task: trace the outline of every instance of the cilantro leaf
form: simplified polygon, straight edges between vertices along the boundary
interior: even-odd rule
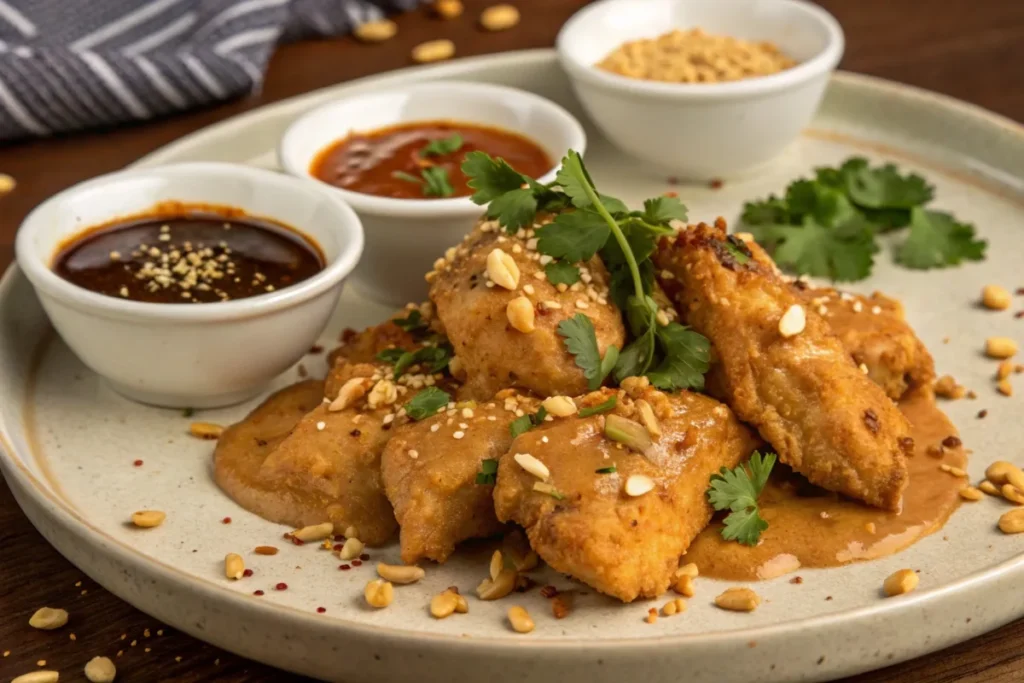
[[[510,432],[513,439],[526,432],[542,424],[547,416],[547,411],[542,405],[537,412],[532,414],[525,414],[517,418],[510,423]]]
[[[746,545],[755,545],[761,533],[769,526],[760,516],[757,500],[767,482],[768,477],[776,461],[776,456],[773,452],[764,456],[755,451],[752,455],[746,468],[741,464],[732,470],[722,467],[719,473],[711,476],[710,484],[707,494],[709,501],[715,510],[730,510],[730,514],[725,518],[725,527],[722,531],[723,539],[734,540]]]
[[[592,391],[600,387],[604,378],[602,374],[602,362],[594,328],[592,322],[589,317],[581,313],[576,313],[573,317],[560,322],[557,328],[558,334],[563,337],[567,350],[574,356],[576,365],[582,369],[588,381],[588,387]]]
[[[432,166],[423,169],[421,172],[424,180],[424,186],[423,191],[425,196],[448,197],[454,195],[454,189],[449,180],[447,170],[439,166]]]
[[[489,218],[497,219],[510,235],[522,227],[532,225],[538,208],[537,200],[532,190],[528,189],[516,189],[507,192],[491,200],[486,212]]]
[[[583,165],[582,160],[578,153],[573,150],[569,150],[566,156],[562,159],[560,168],[556,175],[556,182],[570,199],[574,207],[581,208],[589,208],[593,203],[587,191],[586,184],[593,188],[593,183]]]
[[[662,196],[645,200],[642,218],[649,223],[656,224],[666,223],[672,220],[686,221],[688,216],[686,207],[678,198]]]
[[[456,132],[449,137],[432,140],[419,151],[419,155],[424,158],[434,155],[440,156],[458,151],[462,147],[464,142],[460,133]]]
[[[870,168],[865,160],[859,158],[859,163],[850,163],[856,160],[847,161],[841,169],[849,196],[858,205],[870,208],[900,208],[907,209],[925,204],[933,198],[933,188],[920,175],[912,174],[901,176],[894,165],[888,164],[876,169]]]
[[[802,227],[785,225],[753,226],[750,229],[756,240],[772,250],[775,261],[783,268],[798,273],[830,278],[837,281],[852,281],[865,278],[870,274],[873,264],[873,255],[877,250],[871,225],[862,219],[853,219],[848,224],[835,228],[825,227],[809,215],[804,217]]]
[[[646,375],[655,387],[667,391],[686,389],[702,390],[704,386],[704,375],[710,367],[710,342],[707,338],[686,326],[673,322],[657,329],[656,337],[664,353],[664,359],[658,367]]]
[[[570,285],[574,284],[580,280],[580,271],[578,267],[564,261],[552,261],[545,266],[545,274],[548,282],[555,285],[562,284]]]
[[[538,239],[537,249],[541,253],[573,263],[589,260],[608,240],[610,230],[604,219],[593,210],[578,210],[560,214],[554,221],[539,228],[535,233]]]
[[[402,171],[395,171],[391,174],[393,178],[401,180],[418,185],[422,185],[422,178],[416,176],[406,172]]]
[[[598,193],[601,203],[610,214],[629,214],[629,208],[619,199]]]
[[[588,417],[593,415],[610,411],[617,405],[617,397],[614,394],[605,401],[599,404],[593,406],[581,408],[578,412],[579,417],[583,418]]]
[[[481,461],[481,468],[476,477],[476,485],[494,485],[496,481],[498,466],[498,460],[494,459],[485,459]]]
[[[655,333],[654,326],[649,326],[642,334],[634,338],[620,353],[614,368],[614,376],[616,381],[620,382],[628,377],[644,375],[654,359],[655,347]]]
[[[435,386],[431,386],[419,391],[404,407],[408,416],[417,421],[432,416],[448,405],[450,399],[450,395]]]
[[[791,222],[789,210],[786,201],[770,194],[766,200],[745,203],[741,218],[742,222],[749,226],[761,225],[786,224]]]
[[[983,259],[987,245],[986,241],[976,239],[973,225],[958,222],[948,213],[927,210],[915,207],[911,212],[910,230],[907,239],[897,248],[896,261],[909,268],[918,269],[939,268],[958,264],[965,260],[978,261]]]
[[[521,189],[528,179],[516,171],[506,162],[502,158],[494,159],[484,152],[480,151],[474,151],[467,154],[462,165],[462,170],[468,179],[468,186],[476,191],[471,197],[472,201],[479,205],[486,204],[506,193],[514,190]]]

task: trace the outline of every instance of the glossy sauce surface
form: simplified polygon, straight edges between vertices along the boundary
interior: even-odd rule
[[[246,298],[282,289],[308,278],[322,270],[324,263],[318,249],[295,232],[279,224],[235,213],[231,215],[202,214],[139,216],[90,229],[66,242],[54,258],[53,270],[59,276],[81,287],[104,295],[151,303],[206,303]]]
[[[938,407],[930,390],[917,390],[904,397],[898,405],[910,422],[915,443],[914,456],[908,459],[909,484],[903,495],[903,507],[901,513],[891,513],[811,487],[800,478],[792,476],[787,468],[777,466],[759,501],[762,517],[770,524],[756,547],[749,547],[721,539],[721,522],[713,522],[694,540],[683,561],[696,563],[702,576],[739,580],[769,579],[805,567],[828,567],[877,558],[900,551],[941,527],[960,503],[959,490],[970,482],[943,470],[940,465],[964,468],[967,459],[962,446],[942,447],[941,455],[933,454],[944,440],[957,435],[956,429]],[[959,444],[958,438],[946,443]]]
[[[321,151],[311,165],[310,172],[320,180],[344,189],[383,197],[416,199],[470,196],[473,192],[460,168],[465,156],[470,152],[480,150],[496,158],[503,158],[516,170],[530,177],[539,178],[555,166],[547,153],[536,143],[525,137],[507,130],[454,121],[422,121],[394,126],[363,133],[354,133]],[[425,169],[441,169],[450,187],[451,192],[438,193],[423,182]],[[424,152],[424,148],[433,141],[450,140],[455,133],[461,136],[462,144],[454,151],[438,154]]]

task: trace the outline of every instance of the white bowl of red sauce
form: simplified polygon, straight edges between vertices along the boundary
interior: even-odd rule
[[[93,179],[57,194],[37,207],[21,224],[15,243],[18,264],[33,285],[56,330],[85,364],[102,376],[122,395],[145,403],[178,408],[203,408],[233,404],[252,396],[306,354],[326,325],[346,280],[364,249],[360,219],[339,197],[323,192],[305,182],[266,170],[221,163],[187,163],[142,170],[128,170]]]
[[[278,149],[279,163],[290,175],[313,180],[350,204],[362,220],[366,235],[366,250],[353,278],[360,291],[379,300],[395,304],[425,299],[427,289],[424,276],[446,249],[460,242],[484,211],[472,199],[460,166],[466,154],[477,149],[505,159],[520,172],[544,182],[553,181],[561,159],[570,148],[583,153],[587,141],[580,123],[562,107],[534,94],[507,87],[475,83],[437,82],[351,96],[322,105],[297,119],[284,134]]]

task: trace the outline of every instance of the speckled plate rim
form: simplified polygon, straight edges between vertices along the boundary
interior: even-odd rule
[[[482,637],[458,638],[336,620],[326,621],[296,609],[255,602],[154,560],[102,532],[52,491],[20,462],[7,454],[14,452],[10,425],[0,423],[1,468],[20,505],[47,539],[72,560],[78,554],[69,545],[54,538],[54,527],[61,527],[86,544],[103,550],[125,569],[149,580],[175,583],[233,611],[332,633],[333,637],[352,636],[357,642],[368,637],[398,645],[433,644],[460,652],[563,652],[567,650],[597,653],[612,647],[626,647],[631,658],[642,659],[652,651],[676,645],[735,648],[739,643],[783,639],[797,631],[813,630],[828,638],[870,619],[872,627],[895,623],[902,612],[928,609],[950,598],[969,606],[982,591],[1007,589],[1024,574],[1024,555],[965,576],[938,588],[921,591],[897,601],[881,601],[876,605],[810,618],[785,621],[763,627],[676,636],[655,636],[648,639],[564,639],[546,642]],[[930,106],[954,110],[975,125],[999,129],[999,134],[1013,139],[1014,146],[1024,143],[1024,126],[976,106],[934,93],[860,75],[838,74],[833,79],[848,88],[862,89],[890,97],[915,99]],[[255,124],[260,118],[280,116],[282,109],[310,106],[320,99],[338,95],[339,85],[264,107],[192,134],[141,160],[139,164],[157,164],[186,149],[200,147],[231,128]],[[452,78],[500,63],[555,62],[553,50],[537,50],[468,59],[444,65],[409,69],[340,86],[346,89],[373,83],[382,85],[430,71],[434,78]],[[1007,607],[974,621],[976,625],[953,639],[936,639],[901,658],[918,655],[995,627],[1017,616],[1020,610]],[[0,303],[8,302],[23,276],[13,264],[0,281]],[[198,632],[186,625],[172,624],[206,640],[259,660],[261,656],[225,639]],[[144,599],[130,597],[106,576],[99,582],[121,597],[156,615],[161,611]],[[866,664],[846,671],[869,669]]]

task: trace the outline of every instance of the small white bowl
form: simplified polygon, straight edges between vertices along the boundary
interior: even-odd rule
[[[555,167],[538,180],[553,181],[560,161],[571,148],[583,154],[587,140],[581,125],[567,110],[544,98],[518,89],[477,83],[446,81],[356,95],[322,105],[295,120],[283,135],[278,148],[279,164],[291,175],[312,180],[348,202],[362,219],[366,235],[366,249],[353,277],[360,290],[381,301],[397,305],[424,299],[428,288],[423,277],[446,249],[459,243],[484,211],[467,197],[436,199],[395,199],[341,189],[315,178],[309,170],[319,152],[355,131],[364,132],[403,123],[419,121],[448,120],[497,127],[524,135],[538,144],[548,153]]]
[[[33,210],[20,226],[15,245],[18,264],[33,285],[57,332],[86,365],[107,379],[116,391],[134,400],[163,406],[205,408],[236,403],[255,395],[269,381],[301,358],[321,334],[338,300],[345,277],[352,271],[363,249],[363,233],[358,217],[340,198],[324,193],[304,182],[273,172],[224,163],[185,163],[149,169],[123,171],[90,180],[55,195]],[[311,278],[274,292],[228,302],[193,304],[146,303],[102,295],[80,287],[56,275],[51,269],[57,249],[69,238],[90,227],[149,210],[165,201],[233,207],[253,217],[267,218],[292,227],[318,244],[326,261],[325,268]]]
[[[840,25],[826,10],[803,0],[603,0],[578,11],[562,28],[556,40],[560,60],[587,112],[606,136],[623,151],[683,179],[704,181],[757,172],[793,141],[813,117],[832,72],[842,56],[845,41]],[[709,33],[746,39],[772,41],[799,64],[778,74],[722,83],[669,83],[634,79],[599,69],[594,65],[625,41],[657,37],[673,29],[701,28]]]

